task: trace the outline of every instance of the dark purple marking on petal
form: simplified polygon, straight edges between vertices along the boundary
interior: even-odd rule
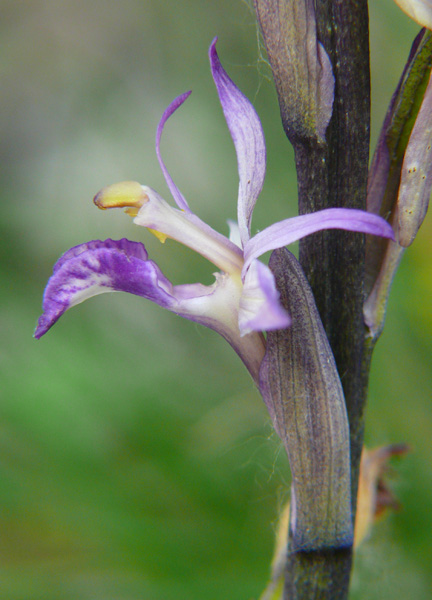
[[[54,267],[53,273],[46,287],[43,302],[43,313],[40,318],[34,336],[38,338],[45,334],[67,309],[95,295],[102,293],[116,291],[125,291],[148,299],[164,307],[172,310],[177,301],[171,294],[172,286],[154,262],[147,260],[147,252],[142,244],[124,239],[118,241],[110,240],[102,241],[97,240],[72,248],[61,257]]]
[[[169,189],[175,201],[179,208],[187,212],[191,212],[187,202],[173,180],[167,169],[161,156],[160,147],[160,143],[162,134],[165,124],[169,118],[185,101],[190,96],[191,92],[190,90],[174,99],[164,112],[157,128],[156,135],[156,154],[162,171]]]
[[[110,249],[110,248],[119,250],[130,256],[134,256],[142,260],[148,260],[148,254],[143,244],[129,241],[125,238],[122,239],[117,241],[111,239],[103,240],[95,240],[72,247],[61,256],[56,263],[53,268],[54,273],[66,262],[75,257],[89,250],[96,250],[102,248]]]

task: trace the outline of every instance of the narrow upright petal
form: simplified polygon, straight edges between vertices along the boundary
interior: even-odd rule
[[[253,210],[257,199],[261,191],[265,177],[266,161],[266,151],[263,131],[258,115],[250,102],[237,87],[229,77],[222,66],[216,51],[216,38],[211,44],[209,54],[212,73],[227,124],[236,149],[239,177],[238,210],[238,221],[242,243],[246,243],[250,236],[250,228]]]
[[[244,251],[245,264],[242,271],[244,275],[252,261],[267,252],[290,244],[310,234],[326,229],[341,229],[356,232],[366,233],[394,239],[393,229],[385,220],[378,216],[361,210],[340,208],[331,208],[313,213],[294,217],[275,223],[257,234],[246,244]]]
[[[156,135],[156,154],[162,171],[169,189],[173,197],[179,208],[187,212],[191,212],[187,202],[173,180],[167,169],[161,156],[160,147],[161,136],[166,122],[169,118],[185,101],[190,96],[191,90],[177,97],[167,108],[164,112],[157,128]]]

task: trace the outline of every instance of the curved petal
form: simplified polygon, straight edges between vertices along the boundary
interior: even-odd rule
[[[268,267],[259,261],[254,260],[250,265],[245,277],[243,290],[240,301],[239,310],[239,326],[241,334],[244,335],[253,331],[266,331],[286,328],[290,325],[291,320],[288,314],[279,302],[279,293],[276,288],[274,277],[272,273]]]
[[[244,250],[245,262],[242,273],[243,277],[253,260],[268,251],[288,245],[312,233],[326,229],[341,229],[356,232],[366,233],[394,239],[394,234],[391,227],[385,220],[378,216],[361,210],[344,208],[330,208],[313,213],[290,218],[276,223],[255,235],[246,245]]]
[[[242,338],[238,325],[238,308],[242,285],[239,276],[235,279],[225,274],[216,274],[216,282],[211,286],[195,284],[173,286],[153,261],[149,260],[143,244],[123,239],[117,242],[109,239],[104,241],[97,240],[71,248],[57,262],[44,294],[43,311],[34,334],[36,338],[40,338],[52,327],[65,311],[91,297],[105,292],[124,291],[143,297],[181,316],[215,330],[228,341],[243,361],[258,385],[258,375],[265,348],[262,335],[255,331]]]
[[[249,100],[245,97],[229,77],[222,66],[216,51],[216,44],[217,38],[215,38],[210,46],[209,55],[212,73],[227,124],[236,149],[239,177],[238,210],[238,220],[242,242],[244,246],[250,237],[250,227],[253,209],[264,182],[266,163],[266,151],[263,130],[258,116]]]
[[[147,252],[142,244],[125,240],[114,241],[109,239],[105,241],[94,241],[74,247],[65,253],[56,264],[51,277],[45,290],[43,302],[43,313],[40,318],[34,335],[39,338],[47,332],[66,310],[93,296],[106,292],[123,291],[144,297],[164,307],[173,310],[176,301],[171,292],[172,286],[154,262],[147,259]]]
[[[146,199],[134,220],[135,224],[146,227],[166,237],[171,238],[191,248],[206,258],[223,271],[233,274],[240,274],[243,263],[242,251],[227,238],[214,230],[192,213],[186,213],[171,206],[154,190],[146,186],[141,186]]]
[[[160,149],[160,143],[163,130],[166,122],[169,118],[185,101],[190,96],[191,92],[190,90],[174,99],[164,112],[157,128],[156,135],[156,154],[168,187],[175,201],[179,208],[187,212],[191,212],[187,202],[178,188],[175,184],[166,167],[162,159]]]

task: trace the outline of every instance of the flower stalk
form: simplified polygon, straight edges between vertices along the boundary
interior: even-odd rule
[[[315,3],[315,25],[317,38],[330,60],[334,81],[334,95],[332,115],[323,140],[314,133],[308,136],[293,136],[283,122],[285,130],[295,149],[298,183],[299,213],[304,214],[331,207],[366,208],[366,197],[369,153],[370,95],[368,19],[367,0],[325,0]],[[311,285],[319,312],[333,352],[343,388],[350,429],[352,515],[354,519],[363,432],[368,372],[363,367],[365,328],[363,317],[365,254],[364,237],[325,232],[308,238],[300,243],[300,262]],[[285,585],[285,597],[290,599],[335,598],[347,598],[351,556],[349,552],[324,551],[307,556],[298,553],[296,561],[289,561]],[[278,78],[283,76],[276,61],[269,55],[277,88]],[[264,39],[273,33],[262,27]],[[315,584],[319,580],[321,584],[319,595]],[[335,581],[340,583],[337,594],[334,585]],[[274,5],[282,3],[270,1],[263,4]],[[282,4],[303,4],[286,1]],[[266,47],[270,47],[272,42],[266,41]]]

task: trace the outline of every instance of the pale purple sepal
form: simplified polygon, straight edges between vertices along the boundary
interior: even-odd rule
[[[210,46],[209,55],[212,73],[226,121],[235,146],[237,157],[239,177],[238,208],[238,221],[242,243],[246,243],[250,236],[250,228],[252,215],[255,204],[264,182],[266,165],[266,151],[263,131],[258,115],[250,102],[237,87],[229,77],[222,66],[216,51],[216,44],[217,38],[215,38]]]
[[[268,267],[259,261],[253,260],[244,278],[243,290],[240,301],[238,321],[241,334],[243,335],[252,331],[268,331],[272,330],[283,329],[289,326],[291,322],[289,315],[281,305],[280,300],[280,295],[276,288],[274,276]]]
[[[142,244],[124,239],[118,241],[110,240],[103,241],[93,241],[72,248],[61,257],[54,267],[52,275],[45,290],[43,302],[43,313],[39,320],[34,337],[39,338],[47,332],[66,310],[93,296],[106,292],[123,291],[144,297],[168,309],[172,309],[176,301],[170,292],[173,287],[153,261],[149,261],[146,250]]]
[[[167,169],[161,156],[160,147],[161,136],[166,122],[169,118],[185,101],[190,96],[191,92],[190,90],[174,99],[164,112],[157,128],[156,135],[156,153],[160,166],[169,189],[175,201],[179,208],[187,212],[191,212],[187,202],[173,180]]]
[[[412,243],[425,217],[428,208],[432,185],[432,77],[430,77],[423,101],[412,130],[403,161],[397,206],[397,218],[395,225],[396,239],[401,246],[406,247]]]
[[[252,261],[268,251],[283,247],[313,233],[326,229],[339,229],[376,235],[387,238],[394,239],[394,234],[390,225],[379,216],[356,209],[336,208],[330,208],[313,213],[290,218],[276,223],[255,235],[246,245],[244,249],[245,264],[242,271],[244,275]]]

